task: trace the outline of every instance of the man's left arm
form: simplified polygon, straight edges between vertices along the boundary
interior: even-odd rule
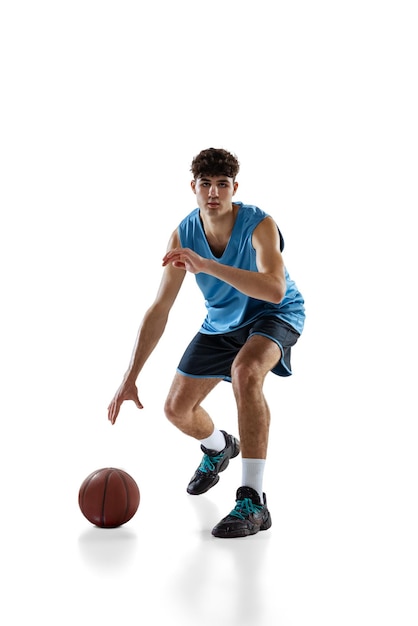
[[[195,274],[202,272],[206,273],[226,282],[250,297],[275,303],[279,303],[285,296],[286,284],[283,259],[280,250],[280,239],[277,227],[273,219],[267,216],[254,230],[252,241],[256,254],[257,272],[232,267],[211,259],[204,258],[188,248],[179,248],[172,250],[166,254],[163,260],[163,265],[172,264]]]

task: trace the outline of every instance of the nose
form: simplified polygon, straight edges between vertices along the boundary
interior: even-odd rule
[[[209,196],[212,197],[217,197],[218,195],[218,191],[217,186],[212,184],[209,189]]]

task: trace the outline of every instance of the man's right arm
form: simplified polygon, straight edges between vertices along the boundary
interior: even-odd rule
[[[114,424],[119,413],[121,405],[125,400],[132,400],[138,408],[143,408],[138,396],[136,381],[140,372],[159,341],[165,329],[170,311],[178,294],[186,274],[185,270],[168,265],[164,270],[161,282],[155,300],[146,312],[139,329],[128,369],[121,384],[108,408],[108,419]],[[178,247],[180,243],[177,231],[175,231],[170,239],[168,250]]]

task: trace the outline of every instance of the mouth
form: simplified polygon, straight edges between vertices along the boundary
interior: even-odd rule
[[[213,208],[219,206],[219,202],[210,201],[207,203],[209,207]]]

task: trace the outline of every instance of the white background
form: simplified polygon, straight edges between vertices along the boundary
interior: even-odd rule
[[[416,338],[417,82],[417,22],[412,1],[284,2],[217,0],[212,2],[36,1],[3,0],[0,11],[1,364],[1,622],[10,626],[25,624],[246,624],[291,626],[418,625]],[[215,540],[210,528],[232,508],[240,477],[239,461],[234,461],[215,489],[199,499],[188,497],[184,489],[201,456],[197,445],[177,432],[164,418],[162,404],[180,355],[202,321],[204,305],[190,275],[174,308],[167,331],[138,381],[144,411],[125,405],[115,427],[109,425],[106,410],[127,366],[138,326],[157,289],[166,242],[179,220],[196,206],[189,186],[191,157],[211,145],[236,152],[241,163],[237,199],[260,206],[275,217],[286,239],[285,264],[306,298],[307,328],[294,351],[292,379],[267,378],[266,393],[273,415],[265,487],[273,520],[272,530],[244,540]],[[92,470],[109,465],[123,468],[136,478],[142,495],[138,513],[126,526],[112,532],[95,529],[79,512],[77,500],[80,483]],[[236,433],[236,414],[229,384],[218,387],[206,405],[220,428]]]

